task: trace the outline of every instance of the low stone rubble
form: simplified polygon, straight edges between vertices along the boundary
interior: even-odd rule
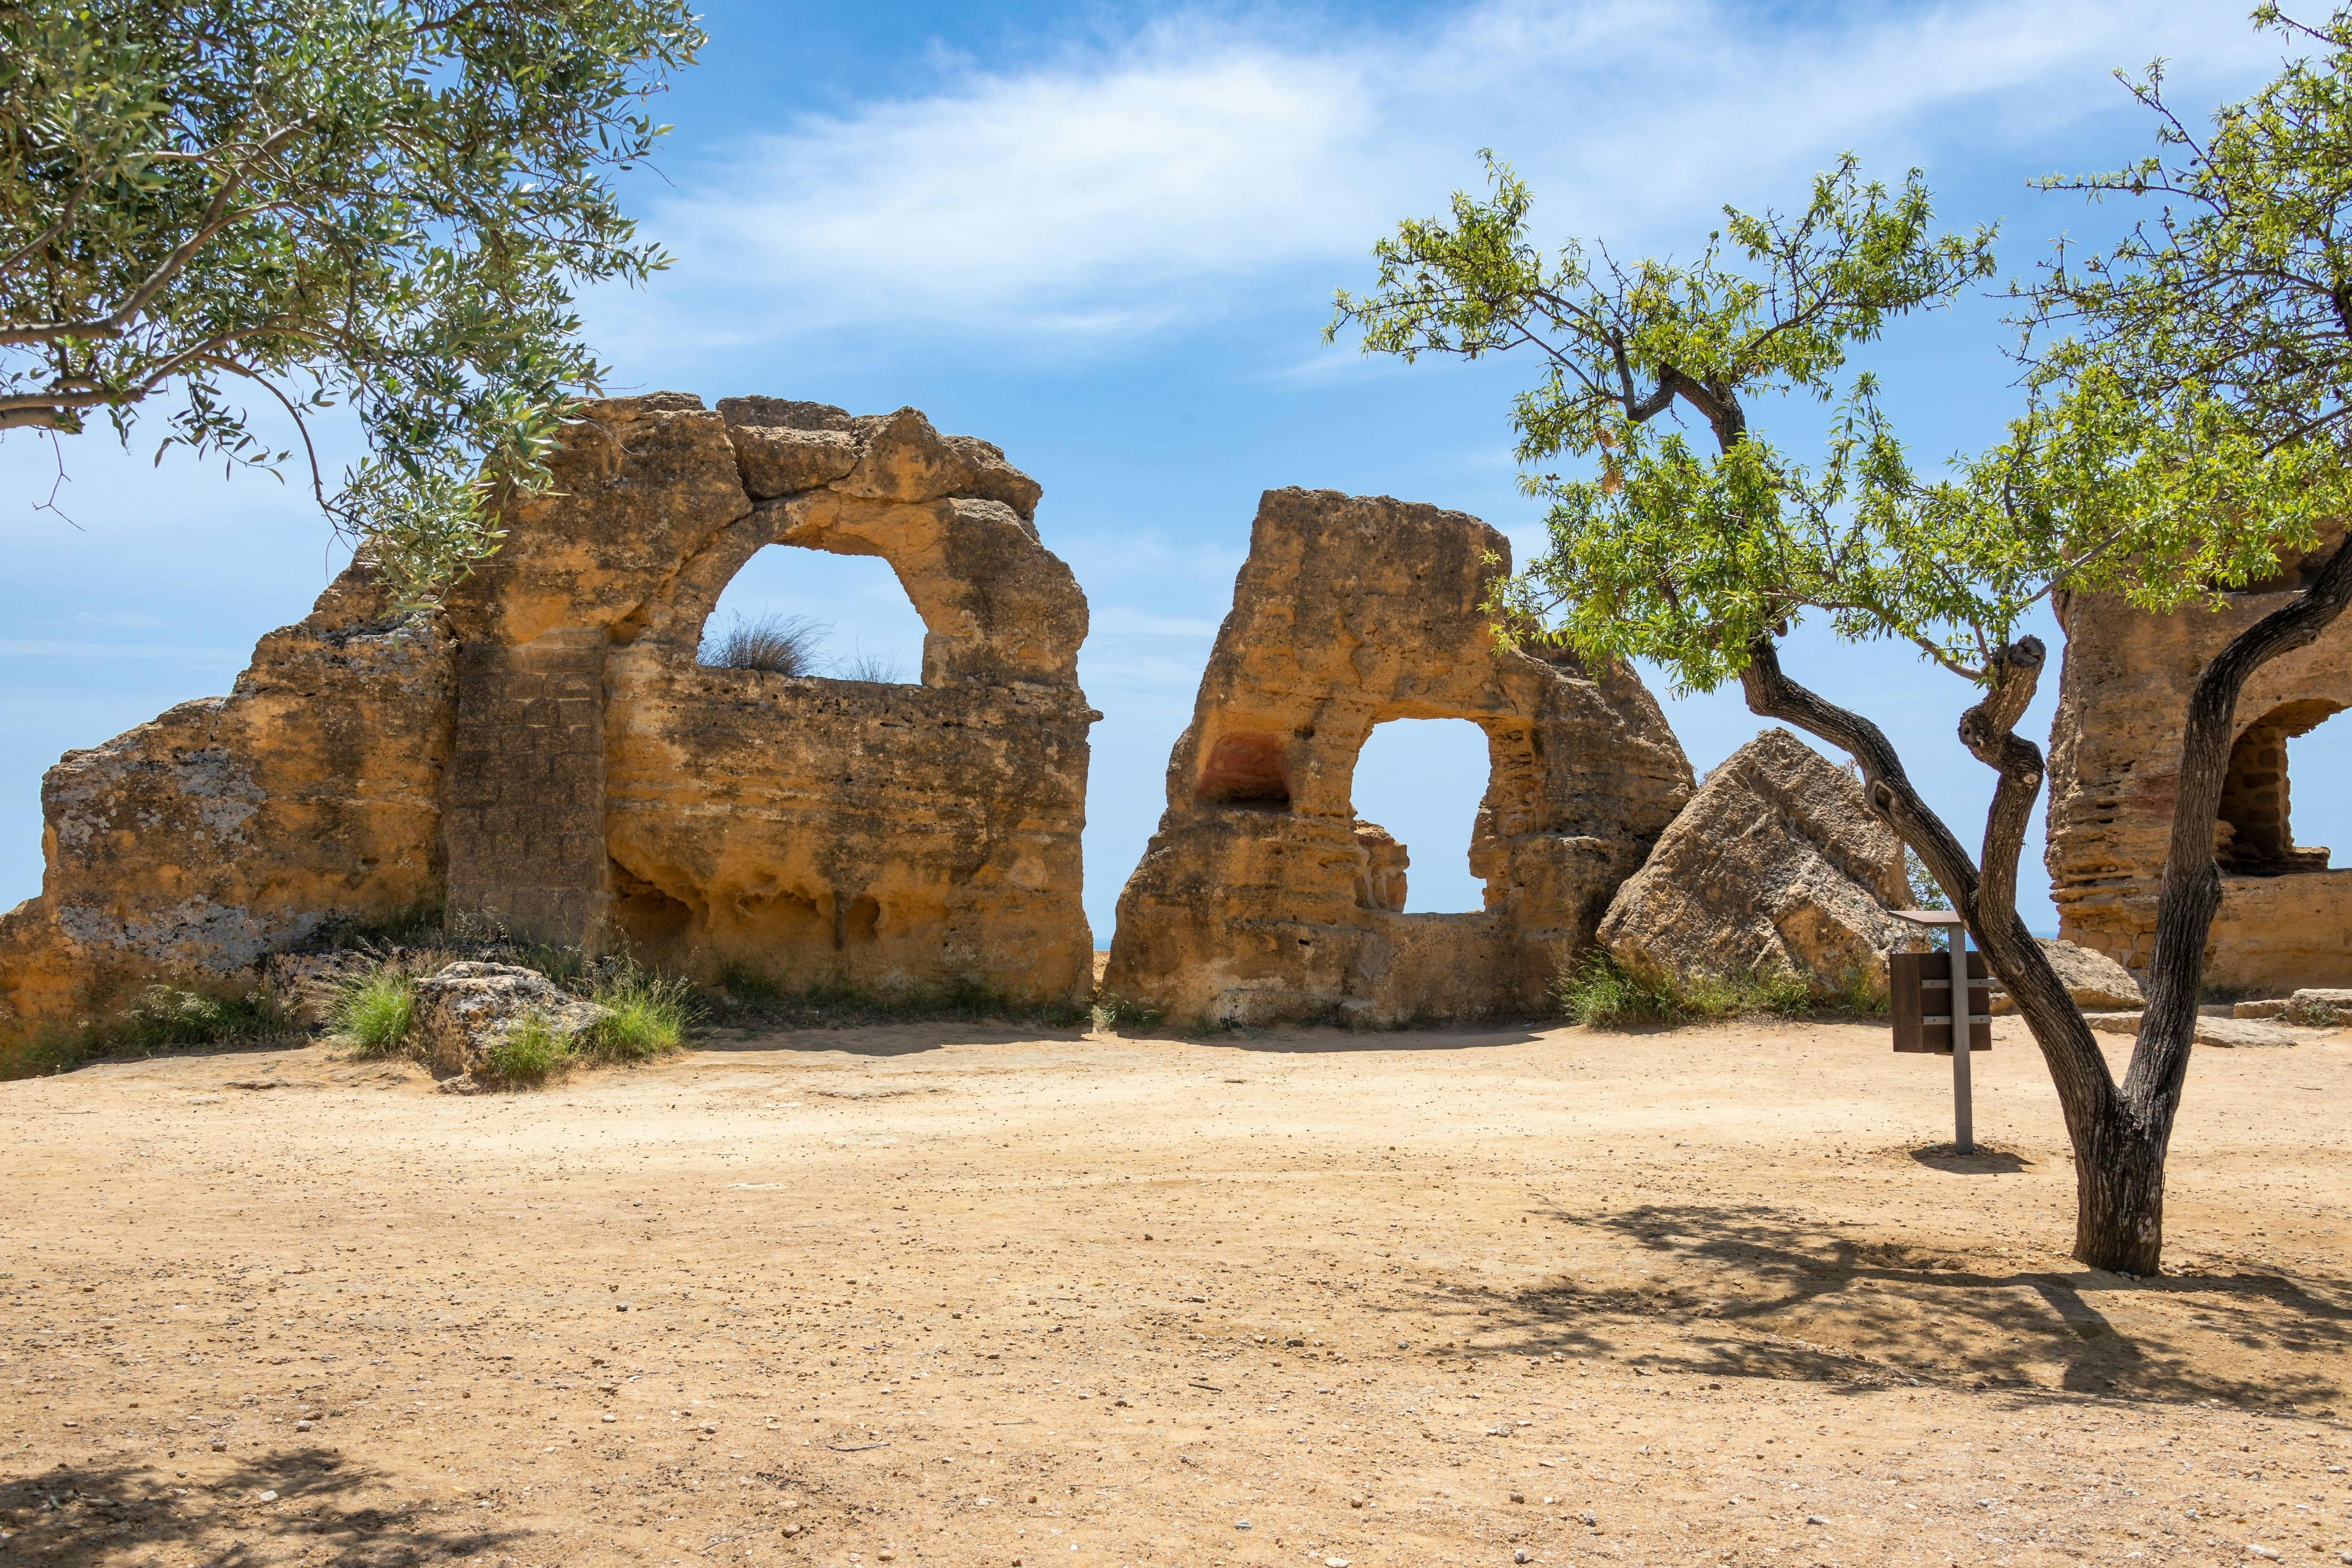
[[[2128,971],[2108,956],[2062,939],[2036,938],[2075,1005],[2086,1012],[2136,1011],[2145,1001],[2140,985]],[[1994,991],[1990,1009],[1996,1016],[2015,1013],[2016,1005],[2005,989]]]
[[[604,1006],[572,996],[538,972],[516,965],[470,961],[451,963],[417,983],[417,1038],[436,1076],[468,1078],[488,1063],[489,1049],[529,1016],[537,1016],[557,1041],[570,1044],[590,1032],[609,1013]]]
[[[2266,1022],[2200,1013],[2193,1037],[2194,1044],[2219,1048],[2269,1048],[2295,1047],[2312,1037],[2305,1032]],[[2137,1037],[2144,1016],[2141,1010],[2085,1012],[2085,1021],[2094,1032]]]

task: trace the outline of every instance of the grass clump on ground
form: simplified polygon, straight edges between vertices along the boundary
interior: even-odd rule
[[[1094,1027],[1104,1030],[1125,1028],[1149,1028],[1158,1026],[1165,1018],[1162,1009],[1129,999],[1098,993],[1090,1008],[1090,1020]]]
[[[328,1010],[329,1026],[362,1058],[381,1058],[397,1054],[404,1048],[415,1023],[417,984],[415,976],[386,963],[343,984]]]
[[[276,996],[264,987],[242,993],[209,994],[154,984],[144,988],[136,1003],[118,1016],[110,1031],[112,1048],[149,1051],[185,1046],[257,1041],[275,1037],[287,1032],[289,1024]]]
[[[485,1055],[490,1074],[502,1083],[520,1085],[541,1083],[552,1072],[570,1064],[574,1054],[572,1042],[555,1032],[544,1012],[535,1009],[526,1013],[490,1044]]]
[[[688,1029],[704,1011],[692,985],[684,979],[624,963],[593,981],[587,989],[588,997],[608,1011],[580,1044],[581,1055],[602,1061],[641,1061],[681,1048]]]
[[[0,1043],[0,1079],[39,1076],[66,1070],[106,1057],[131,1054],[144,1055],[193,1047],[260,1044],[286,1037],[294,1028],[278,997],[265,985],[241,991],[200,991],[159,984],[145,985],[127,1006],[73,1026],[54,1026],[23,1032]]]
[[[1821,991],[1785,969],[1768,965],[1743,978],[1652,976],[1634,973],[1598,946],[1589,949],[1580,963],[1562,973],[1554,991],[1561,1010],[1574,1022],[1600,1029],[1625,1029],[1648,1025],[1666,1026],[1744,1016],[1875,1016],[1885,1012],[1885,990],[1867,972],[1858,972],[1834,991]]]

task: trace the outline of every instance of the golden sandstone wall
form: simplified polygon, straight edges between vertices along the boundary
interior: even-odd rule
[[[1078,900],[1089,709],[1074,676],[1087,611],[1073,576],[1041,543],[1031,518],[1040,489],[984,441],[939,435],[917,411],[857,418],[822,405],[664,394],[588,405],[558,457],[556,493],[517,509],[505,546],[433,616],[393,622],[363,562],[330,586],[306,621],[265,637],[230,697],[186,704],[99,748],[68,754],[44,780],[44,892],[0,919],[0,1023],[80,1016],[139,980],[225,975],[339,924],[365,924],[431,904],[530,937],[635,952],[709,975],[742,963],[790,983],[980,984],[1026,1000],[1083,997],[1091,981],[1091,939]],[[703,620],[733,573],[770,542],[886,558],[928,626],[920,687],[705,668],[695,662]]]
[[[2186,702],[2199,669],[2233,637],[2289,600],[2300,584],[2292,580],[2231,595],[2218,614],[2200,609],[2151,616],[2106,595],[2077,595],[2059,606],[2068,640],[2052,746],[2046,859],[2063,937],[2138,969],[2152,957],[2156,901],[2171,823]],[[2352,869],[2327,870],[2328,851],[2293,844],[2285,742],[2352,703],[2352,624],[2339,623],[2313,645],[2274,660],[2251,680],[2237,709],[2239,737],[2215,836],[2225,892],[2206,951],[2206,980],[2218,990],[2282,996],[2301,986],[2352,986]],[[2343,779],[2299,780],[2302,789],[2342,791]]]
[[[1508,572],[1508,541],[1475,518],[1430,506],[1287,488],[1263,496],[1246,560],[1200,688],[1193,721],[1172,751],[1162,823],[1122,893],[1105,990],[1178,1016],[1253,1024],[1328,1016],[1380,1024],[1541,1008],[1561,964],[1584,948],[1616,888],[1634,870],[1693,791],[1691,770],[1655,702],[1627,668],[1587,670],[1570,658],[1499,647],[1481,604],[1493,579]],[[1486,733],[1492,773],[1473,832],[1471,868],[1486,881],[1484,910],[1465,914],[1402,914],[1406,848],[1355,815],[1349,795],[1357,755],[1375,723],[1400,718],[1468,718]]]

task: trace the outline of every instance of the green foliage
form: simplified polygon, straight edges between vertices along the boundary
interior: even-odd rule
[[[1527,237],[1533,195],[1507,166],[1487,156],[1491,197],[1454,196],[1451,221],[1410,220],[1375,247],[1379,284],[1367,297],[1339,293],[1328,335],[1355,321],[1366,353],[1484,354],[1525,347],[1542,356],[1544,378],[1514,403],[1519,460],[1590,459],[1599,471],[1588,479],[1530,469],[1522,487],[1549,500],[1550,549],[1496,597],[1523,631],[1556,615],[1555,633],[1586,654],[1654,658],[1687,689],[1709,689],[1740,672],[1757,638],[1780,633],[1808,605],[1830,611],[1846,636],[1907,636],[1949,661],[1996,646],[2032,593],[2022,583],[1988,598],[1969,577],[1918,570],[1918,557],[1979,551],[1980,522],[1948,489],[1923,490],[1879,411],[1869,374],[1842,380],[1852,350],[1879,338],[1890,318],[1941,305],[1993,270],[1990,229],[1967,236],[1933,234],[1930,195],[1915,170],[1898,192],[1862,179],[1853,156],[1816,180],[1806,211],[1793,218],[1729,210],[1694,263],[1648,259],[1628,267],[1570,240],[1551,261]],[[1836,405],[1824,459],[1809,468],[1748,427],[1751,400],[1791,395]],[[1714,440],[1702,451],[1661,416],[1687,407],[1706,419]]]
[[[1626,969],[1598,946],[1588,949],[1580,963],[1563,970],[1553,988],[1556,1001],[1570,1021],[1599,1029],[1620,1030],[1647,1025],[1666,1026],[1746,1016],[1802,1017],[1822,1015],[1866,1016],[1885,1012],[1885,985],[1868,972],[1857,973],[1834,990],[1819,992],[1788,970],[1769,965],[1738,980],[1712,975],[1675,976],[1638,974]]]
[[[53,1026],[0,1037],[0,1082],[67,1071],[103,1053],[103,1048],[92,1031]]]
[[[1916,473],[1865,373],[1845,377],[1846,356],[1901,314],[1938,306],[1994,271],[1990,233],[1933,234],[1928,194],[1916,171],[1897,192],[1862,180],[1851,155],[1816,180],[1808,206],[1794,219],[1731,212],[1692,264],[1649,258],[1628,267],[1571,240],[1550,260],[1527,237],[1532,195],[1507,166],[1488,158],[1489,195],[1456,195],[1449,220],[1410,220],[1376,247],[1378,286],[1363,298],[1341,292],[1330,331],[1357,322],[1368,353],[1535,352],[1544,374],[1513,408],[1525,489],[1549,500],[1549,549],[1494,595],[1510,636],[1557,636],[1587,656],[1654,658],[1684,689],[1714,689],[1808,612],[1826,615],[1843,639],[1897,638],[1979,683],[2028,608],[2054,589],[2112,591],[2161,612],[2273,575],[2352,509],[2352,10],[2306,29],[2263,7],[2256,20],[2314,47],[2252,100],[2222,109],[2201,136],[2172,113],[2155,69],[2133,89],[2156,115],[2162,153],[2116,173],[2044,183],[2095,198],[2157,196],[2161,208],[2108,251],[2081,258],[2063,246],[2041,279],[2016,291],[2027,333],[2028,404],[2000,444],[1930,481]],[[1800,463],[1748,424],[1765,398],[1834,405],[1820,460]],[[1656,416],[1687,409],[1707,421],[1709,450]],[[1589,465],[1580,477],[1533,468],[1564,456]]]
[[[1159,1008],[1126,998],[1098,994],[1090,1006],[1089,1016],[1093,1027],[1105,1031],[1127,1028],[1150,1028],[1163,1021],[1165,1012]]]
[[[688,981],[626,964],[595,980],[588,995],[609,1011],[582,1043],[582,1053],[593,1059],[608,1061],[640,1061],[681,1048],[687,1028],[701,1015],[702,1006]]]
[[[265,1043],[285,1037],[292,1029],[278,998],[265,987],[240,991],[200,992],[159,984],[145,986],[128,1006],[74,1026],[50,1026],[0,1040],[0,1080],[61,1071],[109,1056],[126,1053],[152,1054],[178,1047]]]
[[[704,41],[685,0],[15,0],[0,6],[0,427],[76,433],[100,409],[125,440],[143,400],[174,391],[165,442],[237,465],[283,464],[253,433],[238,384],[294,416],[308,451],[308,418],[339,402],[355,410],[370,449],[331,498],[312,460],[313,490],[339,525],[367,542],[405,604],[423,603],[497,544],[499,506],[548,484],[545,461],[565,414],[603,373],[578,340],[572,286],[611,279],[638,282],[667,261],[620,211],[607,175],[646,158],[660,133],[645,103]]]
[[[2042,181],[2043,188],[2100,200],[2156,197],[2156,209],[2107,250],[2084,255],[2063,244],[2036,284],[2017,289],[2032,335],[2027,383],[2033,405],[1979,468],[2000,477],[2011,507],[2096,555],[2073,579],[2161,612],[2277,574],[2280,555],[2311,551],[2352,506],[2352,472],[2344,460],[2352,428],[2352,11],[2338,8],[2324,26],[2304,27],[2265,5],[2254,20],[2312,50],[2247,100],[2221,108],[2202,132],[2182,120],[2164,99],[2161,66],[2128,86],[2155,118],[2159,152],[2116,172]]]
[[[1904,848],[1905,870],[1912,907],[1920,910],[1948,910],[1951,906],[1948,897],[1916,853],[1906,845]]]
[[[415,1021],[416,977],[391,965],[380,965],[345,983],[338,991],[329,1010],[328,1021],[336,1033],[350,1043],[355,1055],[364,1058],[379,1058],[396,1054],[405,1047]]]
[[[534,1009],[522,1016],[492,1042],[485,1054],[489,1073],[500,1083],[518,1086],[541,1082],[555,1070],[570,1064],[572,1055],[569,1042],[555,1034],[543,1012]]]
[[[107,1035],[111,1047],[147,1051],[184,1046],[236,1043],[273,1038],[287,1032],[288,1023],[275,995],[266,989],[215,994],[155,984],[143,989],[137,1002],[117,1016]]]

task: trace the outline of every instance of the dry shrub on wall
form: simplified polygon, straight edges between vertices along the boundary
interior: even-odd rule
[[[831,630],[831,625],[804,616],[771,616],[750,621],[738,614],[727,632],[706,639],[697,658],[706,667],[770,672],[793,678],[815,674],[815,651]],[[886,677],[853,677],[853,679],[892,679]]]

